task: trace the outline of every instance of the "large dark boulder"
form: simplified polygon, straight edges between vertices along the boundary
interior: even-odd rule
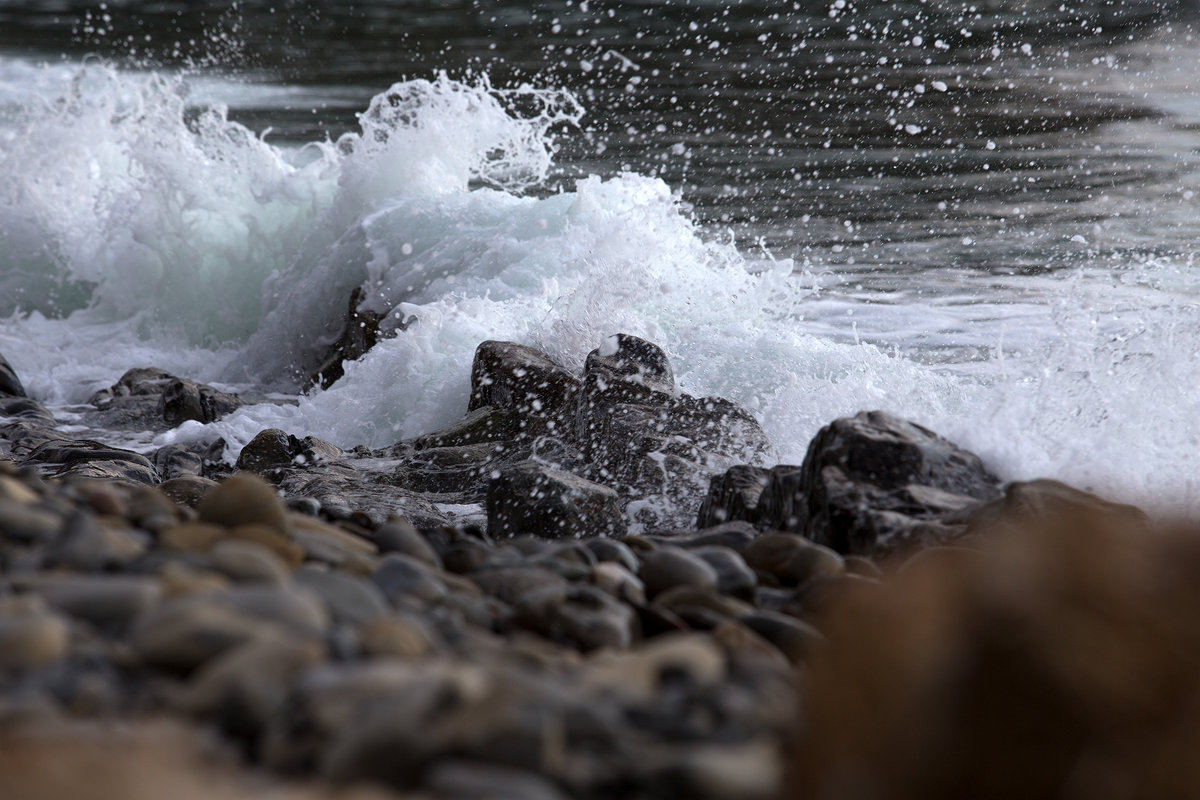
[[[220,391],[210,386],[187,379],[174,378],[161,390],[160,401],[163,419],[168,425],[176,426],[186,421],[192,420],[207,423],[213,422],[241,407],[245,403],[236,395]]]
[[[77,477],[117,481],[138,484],[155,484],[161,482],[161,477],[151,462],[143,455],[92,440],[59,440],[48,441],[33,449],[24,459],[24,463],[39,466],[46,472],[56,477]]]
[[[767,471],[737,467],[712,480],[699,522],[700,528],[724,520],[746,520],[761,528],[800,533],[842,553],[886,556],[948,541],[963,533],[972,510],[1001,495],[1000,480],[984,466],[978,457],[925,428],[883,412],[875,411],[837,420],[821,430],[810,444],[802,465],[779,465]],[[757,490],[759,499],[751,509],[749,502]]]
[[[542,352],[530,347],[509,342],[485,341],[477,347],[472,367],[469,413],[491,407],[494,420],[503,419],[504,438],[529,439],[544,435],[562,438],[569,436],[575,398],[580,384],[580,380]]]

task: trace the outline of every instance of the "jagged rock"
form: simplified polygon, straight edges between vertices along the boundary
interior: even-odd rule
[[[529,534],[550,538],[623,534],[626,522],[620,511],[616,491],[573,474],[551,468],[535,462],[525,462],[501,471],[489,484],[487,498],[489,535],[501,537]]]
[[[30,398],[21,396],[5,396],[0,393],[0,417],[5,417],[17,420],[24,420],[35,424],[39,423],[44,426],[53,426],[55,422],[53,416],[45,406],[39,402]]]
[[[135,428],[158,430],[176,426],[187,420],[211,422],[243,405],[243,401],[236,395],[223,392],[211,386],[176,376],[158,368],[136,368],[128,370],[114,385],[93,394],[88,402],[98,410],[91,413],[101,427],[126,429]]]
[[[117,448],[93,440],[63,440],[59,439],[46,442],[32,450],[24,459],[25,463],[41,466],[57,477],[73,476],[145,484],[153,484],[160,482],[160,477],[152,464],[146,457],[134,452]]]
[[[203,471],[203,454],[185,445],[175,444],[162,447],[152,453],[153,465],[164,481],[187,476],[200,476]]]
[[[675,392],[673,375],[665,353],[648,341],[618,333],[588,355],[575,418],[576,441],[593,474],[631,498],[661,497],[662,504],[641,503],[632,516],[643,525],[661,527],[690,522],[693,498],[702,495],[711,475],[736,463],[760,461],[772,448],[758,423],[735,403],[719,398],[697,398]]]
[[[698,514],[697,527],[702,529],[718,525],[733,520],[754,520],[754,514],[761,496],[770,479],[770,469],[743,464],[733,466],[723,473],[712,477],[708,494],[702,503]]]
[[[471,391],[468,411],[475,411],[489,406],[505,414],[508,438],[534,438],[542,434],[564,439],[572,427],[573,405],[581,381],[545,354],[533,348],[509,342],[485,341],[477,347],[472,368]]]
[[[269,428],[259,432],[241,451],[236,463],[237,469],[261,474],[277,469],[297,466],[304,467],[338,459],[343,455],[341,449],[325,441],[309,436],[300,439],[279,429]]]
[[[222,392],[210,386],[187,379],[175,378],[167,383],[160,393],[163,420],[174,427],[185,421],[193,420],[205,423],[213,422],[241,407],[244,403],[238,395]]]
[[[372,310],[359,308],[364,296],[363,287],[356,287],[350,294],[346,322],[342,332],[337,341],[330,347],[317,370],[309,377],[309,385],[327,389],[344,375],[344,361],[352,361],[361,357],[377,343],[380,334],[379,327],[385,315]]]
[[[753,515],[758,526],[800,533],[839,552],[880,556],[944,542],[964,532],[967,515],[975,507],[1000,495],[1000,480],[986,469],[978,457],[920,426],[877,410],[838,420],[822,429],[812,441],[801,467],[783,465],[773,468]]]
[[[25,389],[15,371],[1,353],[0,356],[0,396],[9,397],[20,397],[22,398],[27,396]]]

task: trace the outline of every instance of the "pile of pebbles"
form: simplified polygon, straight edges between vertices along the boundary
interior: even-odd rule
[[[777,796],[797,712],[797,666],[823,644],[822,615],[843,588],[880,581],[883,567],[970,533],[972,523],[1017,498],[974,456],[924,428],[875,411],[836,421],[816,436],[802,465],[769,465],[770,444],[749,413],[720,398],[693,398],[677,392],[666,355],[650,342],[618,334],[592,353],[581,378],[520,344],[485,341],[477,352],[467,416],[450,428],[374,453],[264,430],[233,465],[222,459],[223,442],[197,451],[174,445],[145,455],[66,435],[0,358],[0,731],[64,720],[127,724],[166,719],[209,737],[248,771],[336,786],[368,784],[390,792],[434,798],[712,798],[753,800]],[[141,368],[93,399],[98,428],[170,427],[185,419],[209,421],[240,406],[242,399],[154,370]],[[1021,501],[1071,490],[1048,485],[1019,493]],[[458,517],[446,507],[476,509]]]

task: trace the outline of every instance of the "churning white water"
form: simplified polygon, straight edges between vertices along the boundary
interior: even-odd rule
[[[270,89],[151,73],[125,73],[99,63],[44,66],[0,58],[0,347],[35,396],[57,408],[79,403],[130,367],[151,365],[219,385],[285,393],[292,401],[250,406],[211,426],[189,423],[156,442],[226,438],[233,452],[264,426],[375,448],[447,424],[465,411],[472,353],[484,338],[531,343],[576,368],[603,337],[620,330],[657,341],[671,357],[683,391],[734,398],[759,417],[784,461],[798,461],[817,428],[838,416],[877,407],[914,419],[976,451],[1005,478],[1052,476],[1156,507],[1200,508],[1200,323],[1193,266],[1188,255],[1142,257],[1043,277],[995,278],[993,295],[954,291],[954,270],[945,271],[935,292],[919,280],[885,293],[836,281],[818,260],[797,264],[764,251],[739,252],[721,229],[700,229],[661,179],[635,174],[588,176],[563,192],[538,191],[553,166],[555,137],[568,137],[583,111],[568,92],[436,78],[400,83],[380,93],[361,115],[361,132],[303,147],[283,147],[229,119],[219,100],[269,96]],[[350,292],[361,285],[390,334],[327,391],[299,395],[304,370],[340,330]]]

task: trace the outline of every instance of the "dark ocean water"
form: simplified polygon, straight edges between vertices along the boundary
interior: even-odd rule
[[[1173,59],[1187,62],[1192,5],[1178,2],[845,2],[447,2],[437,3],[159,2],[61,2],[0,4],[0,51],[41,59],[97,54],[126,65],[178,68],[306,89],[295,103],[242,104],[231,116],[278,142],[306,142],[356,129],[356,115],[376,92],[402,78],[487,74],[496,87],[523,82],[571,89],[590,110],[581,131],[564,132],[557,168],[562,177],[630,171],[663,177],[710,226],[731,228],[742,244],[763,241],[773,252],[877,274],[959,267],[999,274],[1071,267],[1098,256],[1190,248],[1193,226],[1174,232],[1180,220],[1158,204],[1164,194],[1195,180],[1193,150],[1178,151],[1169,134],[1194,122],[1172,117],[1163,98],[1144,93],[1163,86],[1152,70]],[[1071,242],[1094,225],[1109,228],[1098,244]]]

